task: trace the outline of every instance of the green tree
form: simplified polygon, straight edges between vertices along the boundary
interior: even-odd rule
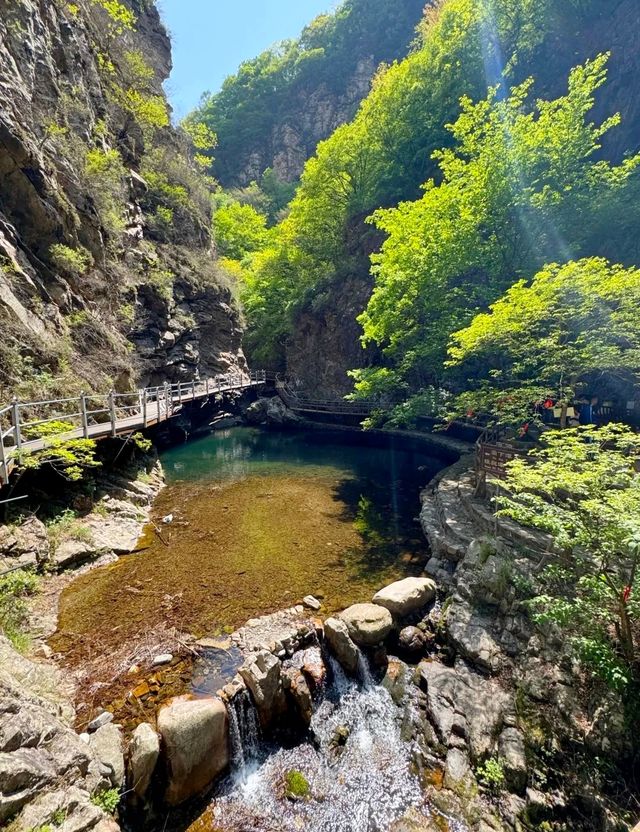
[[[462,114],[450,128],[457,147],[437,152],[442,182],[428,181],[422,199],[375,213],[372,221],[388,236],[379,255],[373,255],[375,290],[361,319],[365,343],[374,342],[383,348],[390,371],[385,380],[413,393],[429,382],[441,380],[449,336],[470,321],[475,311],[496,300],[514,280],[536,271],[546,260],[561,259],[580,246],[573,243],[575,228],[582,234],[594,224],[593,207],[606,196],[615,200],[634,175],[640,156],[628,159],[616,167],[595,157],[603,135],[620,120],[616,115],[597,125],[589,120],[596,90],[606,81],[606,54],[571,71],[566,95],[556,100],[530,103],[531,79],[515,87],[503,98],[498,88],[491,89],[486,99],[474,104],[467,96],[461,100]],[[379,369],[358,373],[357,391],[368,397],[378,382]],[[608,241],[589,237],[589,248],[606,252]]]
[[[214,238],[220,255],[233,259],[240,260],[249,252],[257,251],[265,245],[268,235],[265,216],[259,213],[251,205],[243,205],[237,202],[231,202],[220,207],[214,212],[213,223]]]
[[[600,428],[591,426],[543,433],[540,448],[532,451],[526,459],[520,458],[509,463],[505,485],[508,495],[498,498],[499,514],[549,534],[554,541],[555,551],[549,555],[550,563],[539,576],[535,595],[529,602],[534,619],[541,624],[556,625],[567,635],[582,662],[632,704],[640,679],[639,655],[640,596],[638,582],[638,565],[640,558],[640,475],[638,471],[640,436],[623,425],[611,425]]]
[[[458,397],[454,406],[454,415],[462,415],[468,411],[489,413],[501,422],[520,421],[531,416],[532,406],[549,395],[563,403],[563,423],[566,419],[566,406],[580,393],[581,385],[597,374],[599,378],[613,376],[633,386],[640,370],[640,270],[610,264],[603,259],[591,258],[563,265],[551,264],[537,274],[530,283],[519,281],[485,313],[478,314],[468,327],[454,334],[449,349],[449,365],[460,368],[467,391]]]

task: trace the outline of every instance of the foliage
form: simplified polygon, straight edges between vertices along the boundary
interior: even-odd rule
[[[240,261],[247,253],[256,251],[264,246],[268,237],[266,226],[266,217],[258,212],[250,205],[244,205],[237,202],[230,202],[219,207],[214,213],[213,222],[214,237],[219,255]]]
[[[516,283],[491,307],[490,312],[477,315],[467,329],[454,333],[449,349],[450,365],[465,369],[465,386],[471,389],[457,398],[456,416],[469,411],[491,413],[501,422],[519,422],[531,416],[531,406],[549,396],[568,403],[578,395],[582,381],[595,374],[625,379],[631,385],[640,369],[640,271],[609,264],[604,259],[592,258],[560,266],[555,264],[546,267],[528,283],[524,280]]]
[[[117,0],[92,0],[93,4],[101,8],[107,15],[109,22],[109,32],[111,36],[119,36],[134,29],[136,22],[136,16],[127,6]]]
[[[19,459],[19,465],[24,470],[35,469],[47,465],[67,480],[76,481],[81,480],[87,468],[100,467],[100,462],[95,458],[96,442],[90,439],[68,439],[68,434],[75,429],[73,424],[62,421],[55,421],[39,425],[36,431],[37,437],[46,440],[46,447],[40,450],[22,450]],[[30,437],[29,429],[24,430],[25,439]]]
[[[134,445],[139,451],[143,453],[150,453],[153,447],[153,443],[150,439],[146,438],[141,432],[136,432],[131,435],[131,440]]]
[[[121,796],[120,794],[120,790],[116,788],[111,788],[92,795],[91,802],[108,814],[114,814],[119,804]]]
[[[293,769],[287,771],[284,776],[284,780],[283,784],[285,797],[292,799],[304,799],[308,797],[310,793],[310,786],[308,781],[304,774],[298,770]]]
[[[66,509],[56,515],[46,524],[48,537],[51,548],[54,553],[64,540],[75,540],[80,542],[91,543],[93,539],[91,529],[82,523],[75,511],[71,509]]]
[[[91,253],[86,249],[82,247],[74,248],[61,244],[55,244],[50,247],[49,251],[52,261],[57,267],[70,274],[78,276],[85,274],[93,265],[94,262]]]
[[[101,147],[97,147],[87,150],[85,158],[84,173],[102,224],[109,234],[115,237],[123,231],[125,226],[124,216],[126,203],[125,180],[126,171],[119,152],[114,149],[105,149]]]
[[[17,570],[6,575],[0,576],[0,629],[18,651],[23,652],[28,646],[29,640],[24,631],[24,627],[28,619],[28,611],[25,599],[37,592],[39,583],[37,576],[30,570]]]
[[[376,64],[391,59],[408,47],[422,10],[423,0],[413,0],[393,5],[386,0],[346,0],[333,15],[321,15],[305,28],[298,40],[283,41],[252,60],[244,62],[234,76],[226,79],[220,92],[214,95],[206,95],[192,118],[207,125],[218,137],[219,152],[213,166],[214,175],[226,185],[236,182],[251,153],[270,144],[273,130],[279,125],[287,122],[292,103],[301,92],[325,84],[334,95],[345,94],[360,61],[371,56]]]
[[[278,360],[298,310],[310,296],[332,281],[353,273],[366,276],[370,266],[367,253],[379,245],[379,234],[362,226],[362,218],[381,205],[395,205],[399,199],[414,199],[420,194],[419,185],[435,172],[433,152],[453,143],[453,135],[444,127],[459,115],[458,101],[463,94],[480,98],[487,91],[487,60],[500,47],[505,54],[524,53],[532,46],[531,26],[535,23],[536,38],[543,37],[547,26],[547,0],[536,0],[535,7],[527,0],[448,0],[423,29],[421,45],[404,60],[380,70],[354,121],[339,128],[330,138],[318,145],[316,156],[308,161],[288,214],[266,246],[246,267],[244,300],[250,325],[247,344],[254,361]],[[495,46],[481,48],[491,31]],[[354,236],[363,243],[364,252],[352,245]]]
[[[640,603],[637,575],[640,558],[640,476],[636,465],[640,452],[640,435],[623,426],[614,424],[599,428],[592,426],[543,433],[540,447],[531,451],[527,459],[517,459],[509,463],[505,486],[508,494],[498,498],[499,514],[550,534],[557,550],[539,579],[538,593],[529,603],[535,620],[542,624],[557,625],[568,635],[578,656],[585,665],[617,691],[630,698],[640,680],[638,660],[638,628],[640,624]]]
[[[476,773],[480,782],[492,792],[499,793],[505,788],[506,782],[504,766],[500,759],[492,757],[487,759],[485,762],[477,766]]]
[[[640,162],[638,155],[616,167],[593,158],[603,135],[619,121],[615,116],[598,125],[588,120],[596,90],[605,82],[607,56],[603,55],[571,71],[567,95],[554,101],[530,102],[531,78],[500,98],[498,88],[491,89],[486,99],[475,104],[463,97],[461,114],[451,129],[458,147],[437,152],[442,182],[428,181],[422,199],[375,213],[372,221],[388,235],[380,254],[373,257],[376,289],[361,319],[365,343],[373,341],[382,347],[392,368],[391,383],[404,382],[413,390],[441,377],[449,335],[468,322],[474,310],[494,301],[519,275],[531,273],[547,259],[581,248],[573,229],[580,227],[582,233],[596,224],[592,213],[604,194],[615,202]],[[358,391],[367,396],[371,382],[371,375],[359,375]],[[589,247],[606,249],[611,241],[590,235]]]

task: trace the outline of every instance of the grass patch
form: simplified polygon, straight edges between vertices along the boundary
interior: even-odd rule
[[[18,652],[26,652],[30,646],[31,640],[25,629],[28,618],[26,599],[37,592],[39,580],[35,573],[29,570],[19,570],[0,577],[0,628]]]

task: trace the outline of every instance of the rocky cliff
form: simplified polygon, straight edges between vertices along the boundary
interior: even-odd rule
[[[207,184],[190,160],[190,139],[170,126],[170,114],[161,86],[171,67],[170,41],[152,1],[82,0],[74,1],[0,0],[0,332],[0,393],[49,398],[81,389],[127,389],[133,385],[220,371],[242,363],[240,315],[230,285],[213,262],[209,234],[209,197]]]
[[[236,75],[227,79],[219,93],[209,96],[195,114],[196,118],[205,122],[216,132],[218,139],[213,168],[215,175],[224,186],[244,186],[260,178],[266,169],[272,169],[280,181],[289,182],[297,180],[307,159],[312,156],[318,143],[354,116],[359,105],[369,92],[372,79],[380,64],[404,57],[408,52],[425,5],[425,0],[345,0],[334,14],[321,15],[305,28],[298,40],[284,42],[241,66]]]

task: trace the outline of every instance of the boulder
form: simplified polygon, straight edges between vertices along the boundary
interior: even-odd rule
[[[410,577],[390,584],[375,594],[372,603],[385,607],[395,618],[403,618],[423,608],[434,599],[436,592],[436,584],[430,577]]]
[[[162,739],[164,757],[167,768],[167,787],[164,798],[169,805],[176,806],[199,793],[227,768],[229,761],[228,711],[220,699],[212,698],[196,699],[188,695],[174,698],[158,712],[158,730]]]
[[[457,601],[452,604],[447,613],[446,620],[446,630],[449,641],[458,653],[481,669],[491,672],[496,672],[501,668],[503,659],[500,647],[492,636],[490,631],[493,626],[493,621],[464,602]]]
[[[425,816],[422,812],[415,808],[411,808],[400,818],[394,822],[389,828],[389,832],[439,832],[443,827],[434,816]]]
[[[326,668],[322,658],[322,655],[319,647],[311,647],[304,651],[302,656],[301,669],[307,680],[313,695],[317,695],[324,689],[326,678]]]
[[[424,633],[418,627],[410,626],[402,629],[399,635],[399,639],[398,644],[401,649],[409,653],[419,653],[426,647],[427,640]]]
[[[114,718],[113,712],[103,711],[93,719],[87,726],[87,733],[91,734],[103,726],[112,722]]]
[[[393,620],[390,612],[384,607],[377,604],[363,604],[354,604],[341,613],[338,617],[346,624],[350,637],[356,645],[363,647],[373,647],[381,643],[393,628]]]
[[[349,635],[349,631],[346,623],[339,618],[329,618],[324,623],[324,627],[325,637],[331,649],[339,663],[352,675],[357,673],[359,662],[359,652],[357,647]]]
[[[250,424],[264,424],[267,420],[267,408],[268,400],[261,398],[249,405],[245,411],[245,419]]]
[[[437,734],[439,741],[447,746],[456,745],[458,738],[464,738],[469,749],[472,760],[475,764],[496,750],[496,740],[503,728],[515,718],[512,698],[494,682],[472,671],[462,662],[457,662],[455,668],[448,667],[436,662],[422,662],[419,666],[420,681],[427,693],[427,715]]]
[[[89,737],[89,744],[102,764],[109,769],[109,777],[114,788],[121,788],[124,782],[125,772],[122,732],[120,727],[111,723],[102,726]]]
[[[296,668],[292,667],[286,670],[284,674],[284,682],[302,722],[306,725],[310,724],[313,714],[313,701],[310,689],[303,673]]]
[[[6,526],[0,526],[0,563],[3,569],[12,569],[17,567],[28,568],[34,568],[47,562],[50,557],[50,545],[46,528],[43,523],[33,515],[23,522],[20,526],[13,528]]]
[[[147,792],[159,756],[160,748],[159,738],[152,726],[147,723],[141,723],[136,728],[133,733],[129,748],[129,785],[139,797],[143,797]]]
[[[244,663],[239,672],[253,696],[259,714],[262,727],[266,728],[285,712],[285,701],[282,677],[282,665],[278,658],[268,651],[262,650],[254,654]]]
[[[38,830],[55,829],[59,826],[54,820],[60,816],[64,817],[63,829],[77,832],[119,832],[119,827],[113,818],[105,814],[99,807],[92,803],[88,792],[73,786],[67,786],[53,791],[46,791],[37,795],[35,799],[26,806],[10,826],[14,830]]]
[[[322,603],[312,595],[308,595],[303,598],[303,605],[308,608],[315,611],[321,610]]]

